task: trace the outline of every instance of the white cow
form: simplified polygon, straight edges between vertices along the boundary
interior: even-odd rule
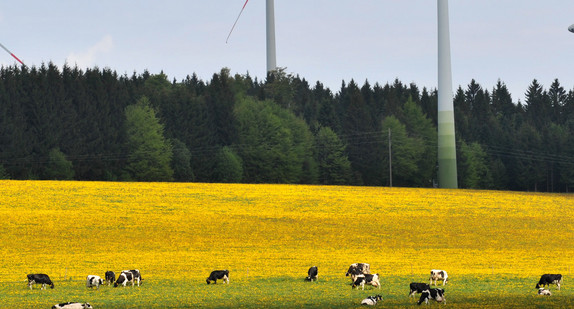
[[[446,285],[448,278],[447,272],[443,270],[432,269],[430,273],[429,285],[432,285],[434,280],[434,285],[437,286],[437,280],[442,280],[443,282],[443,286]]]
[[[93,307],[88,303],[68,302],[66,303],[62,303],[52,306],[52,309],[93,309]]]
[[[95,275],[88,275],[86,281],[86,287],[91,288],[96,287],[96,289],[99,289],[99,286],[103,284],[103,280],[99,276]]]

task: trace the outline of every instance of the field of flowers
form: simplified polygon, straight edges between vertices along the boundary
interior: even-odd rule
[[[23,181],[0,181],[0,297],[5,303],[18,307],[67,301],[74,297],[105,307],[215,307],[213,301],[223,307],[240,307],[261,306],[269,293],[280,300],[275,306],[352,306],[360,303],[361,296],[382,293],[390,304],[396,295],[396,306],[413,305],[406,297],[409,281],[427,281],[429,269],[436,268],[448,270],[452,285],[447,287],[447,298],[458,290],[459,306],[477,306],[474,292],[485,292],[488,297],[513,299],[520,294],[527,305],[542,299],[534,298],[536,281],[542,273],[562,273],[565,278],[563,291],[555,291],[554,303],[566,299],[573,302],[568,282],[574,261],[574,196],[565,194],[546,194],[511,192],[401,188],[279,185]],[[118,271],[139,268],[145,283],[139,290],[104,288],[97,293],[87,292],[82,280],[89,274],[103,275],[106,270]],[[380,291],[352,291],[344,275],[350,263],[370,262],[372,271],[380,274],[386,283]],[[47,291],[29,290],[25,283],[26,273],[47,273],[55,281],[56,289]],[[230,269],[230,286],[206,286],[205,279],[213,269]],[[314,265],[319,266],[320,282],[311,287],[302,281],[308,268]],[[316,297],[319,304],[300,296]]]

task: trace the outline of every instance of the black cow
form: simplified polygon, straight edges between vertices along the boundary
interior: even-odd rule
[[[210,275],[206,280],[207,284],[210,284],[212,280],[213,281],[215,285],[218,279],[222,279],[224,283],[230,284],[229,283],[229,271],[227,270],[214,270],[216,271],[212,271]]]
[[[553,284],[557,284],[558,290],[560,290],[560,286],[562,282],[562,275],[560,274],[545,274],[543,275],[542,275],[537,285],[536,284],[536,289],[538,289],[542,286],[543,287],[547,285]]]
[[[41,289],[45,289],[46,285],[51,285],[49,286],[53,289],[54,288],[54,284],[53,283],[50,279],[48,275],[44,274],[28,274],[27,277],[28,281],[28,285],[32,290],[32,285],[35,284],[42,284],[42,285]]]
[[[442,302],[446,305],[446,299],[444,295],[444,290],[439,288],[434,288],[423,291],[419,300],[417,304],[420,305],[424,302],[427,304],[429,303],[429,298],[438,302]]]
[[[105,282],[109,285],[111,285],[116,279],[115,273],[112,271],[106,271],[105,274]]]
[[[141,278],[140,271],[136,269],[137,270],[126,270],[122,271],[117,280],[114,284],[114,288],[121,284],[125,287],[128,282],[131,282],[133,287],[137,281],[137,285],[140,286],[140,282],[144,279]]]
[[[318,269],[316,266],[312,266],[314,267],[309,268],[308,272],[308,276],[306,277],[306,281],[317,281],[318,279]]]
[[[416,293],[421,293],[426,290],[430,290],[430,286],[428,284],[424,283],[417,283],[413,282],[411,283],[410,284],[410,290],[409,297],[414,297]]]
[[[357,288],[360,286],[364,291],[364,286],[367,284],[371,285],[380,289],[380,283],[378,274],[360,274],[362,275],[357,275],[355,280],[352,285],[352,288]]]
[[[52,309],[93,309],[93,307],[88,303],[68,302],[66,303],[62,303],[52,306]]]
[[[360,275],[363,274],[370,274],[370,265],[365,263],[353,263],[355,264],[351,264],[346,274],[346,276],[351,276],[352,280],[355,281],[354,276]]]

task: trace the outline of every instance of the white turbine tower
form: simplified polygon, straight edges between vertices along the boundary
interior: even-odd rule
[[[457,176],[456,149],[455,130],[453,100],[450,46],[449,22],[448,7],[448,0],[437,0],[438,18],[438,170],[438,175],[439,187],[444,188],[458,188]]]
[[[275,32],[274,9],[274,0],[266,0],[266,44],[267,66],[267,72],[271,72],[276,70],[276,55]],[[249,0],[246,0],[237,18],[230,31],[226,41],[227,42],[229,38]]]
[[[267,49],[267,72],[271,72],[276,70],[276,55],[275,32],[274,9],[274,0],[266,0],[266,37],[267,41],[266,45]]]

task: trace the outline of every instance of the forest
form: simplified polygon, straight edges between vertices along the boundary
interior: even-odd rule
[[[180,81],[170,80],[164,73],[154,74],[147,72],[121,75],[108,68],[82,69],[48,63],[37,67],[9,66],[0,68],[0,179],[40,179],[102,181],[138,181],[232,183],[268,183],[424,187],[437,187],[437,89],[420,89],[413,83],[407,85],[398,80],[384,85],[341,81],[341,87],[334,92],[319,82],[311,86],[303,77],[287,73],[284,67],[270,73],[261,81],[246,74],[231,75],[226,67],[205,81],[193,74]],[[472,79],[466,87],[455,88],[454,100],[459,188],[552,192],[571,192],[574,188],[574,89],[565,89],[557,79],[546,89],[535,78],[525,92],[524,102],[514,101],[502,80],[488,90]]]

